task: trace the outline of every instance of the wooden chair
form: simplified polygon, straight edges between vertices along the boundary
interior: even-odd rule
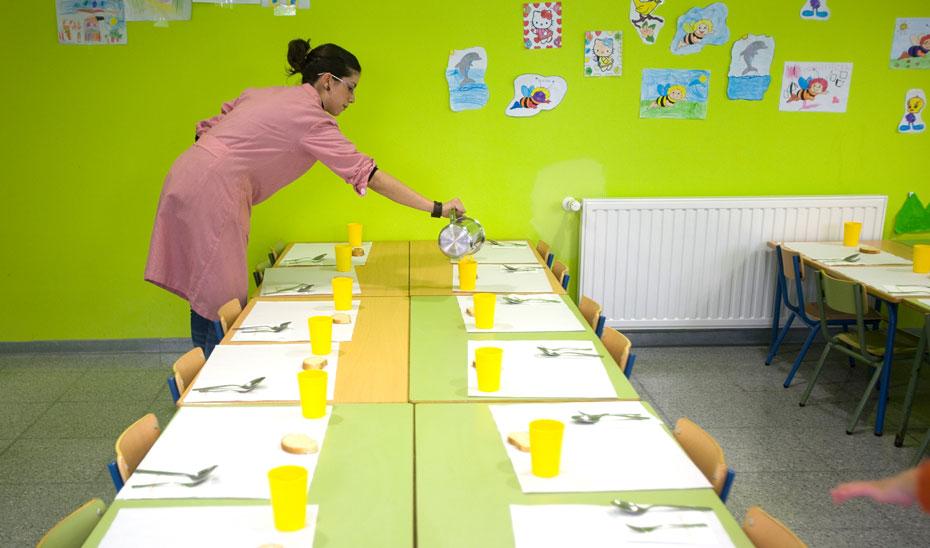
[[[47,532],[39,541],[35,547],[39,548],[80,548],[97,525],[106,510],[106,505],[100,498],[93,498],[62,519]]]
[[[275,264],[278,258],[281,254],[285,247],[285,242],[278,240],[275,244],[270,247],[268,255],[269,263],[271,265]]]
[[[582,296],[579,305],[579,310],[594,330],[597,336],[601,337],[605,325],[606,317],[601,314],[602,308],[600,304],[586,296]]]
[[[129,477],[135,470],[160,435],[160,429],[157,418],[153,413],[148,413],[124,430],[115,443],[116,459],[108,464],[108,469],[117,492],[119,492]]]
[[[547,267],[551,269],[553,264],[554,256],[551,252],[551,248],[549,244],[542,240],[538,240],[537,244],[536,249],[540,256],[546,263]]]
[[[730,490],[736,473],[727,466],[722,449],[713,437],[690,419],[683,417],[678,420],[675,426],[674,434],[680,445],[694,463],[706,477],[722,501],[725,503]]]
[[[858,283],[834,278],[821,271],[816,276],[816,295],[820,312],[821,331],[825,337],[826,343],[811,380],[799,403],[803,407],[806,403],[821,372],[828,354],[835,349],[858,361],[866,363],[873,368],[874,372],[855,410],[849,418],[846,433],[851,435],[879,379],[883,366],[887,334],[885,329],[866,330],[866,316],[868,305],[863,287]],[[826,307],[852,315],[856,318],[855,331],[843,332],[831,336],[827,330]],[[905,331],[897,331],[892,355],[899,357],[913,355],[917,345],[917,338]]]
[[[560,284],[562,285],[563,289],[567,289],[569,281],[570,275],[569,277],[568,267],[563,263],[559,261],[553,261],[551,269],[553,274]]]
[[[631,341],[625,336],[614,328],[609,327],[605,327],[601,336],[601,339],[604,345],[625,376],[629,379],[631,375],[636,358],[636,355],[631,352]]]
[[[172,367],[172,373],[168,378],[168,386],[174,402],[177,403],[183,393],[193,380],[204,364],[206,360],[202,348],[196,347],[183,355],[175,361]]]
[[[271,267],[273,261],[263,261],[258,264],[253,272],[253,279],[257,288],[262,285],[263,279],[265,269]]]
[[[220,337],[224,336],[230,326],[232,326],[242,311],[241,304],[238,299],[232,299],[220,307],[218,311],[219,318],[219,323],[221,330]]]
[[[752,506],[747,510],[742,529],[756,548],[807,548],[806,544],[802,541],[786,526],[780,521],[773,517],[758,506]]]

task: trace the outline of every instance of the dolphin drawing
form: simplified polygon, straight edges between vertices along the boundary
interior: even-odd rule
[[[760,50],[768,49],[765,42],[761,41],[755,41],[751,43],[739,54],[743,59],[746,64],[746,67],[742,73],[743,76],[751,72],[759,72],[757,68],[752,65],[752,62]]]
[[[462,56],[462,57],[456,65],[456,68],[460,76],[463,78],[460,84],[460,87],[470,83],[474,83],[474,81],[468,77],[468,72],[475,61],[479,61],[481,58],[476,52],[470,52]]]

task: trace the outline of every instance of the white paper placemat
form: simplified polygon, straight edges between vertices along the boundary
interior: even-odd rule
[[[858,247],[846,247],[838,242],[785,242],[782,246],[799,253],[811,259],[827,263],[832,266],[847,265],[909,265],[913,262],[884,251],[874,254],[861,253]],[[858,254],[858,260],[854,262],[844,262],[843,259],[854,254]]]
[[[267,325],[277,326],[284,322],[291,322],[287,328],[279,332],[247,332],[236,329],[231,340],[238,342],[252,341],[259,342],[302,342],[310,340],[308,320],[311,316],[336,314],[333,301],[258,301],[241,324],[241,328],[252,326]],[[348,324],[334,324],[332,330],[332,340],[338,342],[350,341],[358,317],[360,301],[353,300],[351,310],[338,312],[349,314],[352,322]]]
[[[486,241],[478,252],[472,256],[478,263],[500,263],[527,264],[538,265],[539,261],[535,253],[525,241],[505,240],[495,240],[499,243],[496,245]],[[450,262],[456,263],[458,259],[450,259]]]
[[[626,516],[611,506],[583,505],[567,505],[510,505],[512,523],[516,548],[563,548],[569,546],[583,546],[587,548],[613,548],[631,545],[646,545],[653,547],[697,546],[702,547],[727,547],[734,546],[722,524],[712,511],[673,511],[656,509],[639,516]],[[648,533],[636,533],[626,525],[646,527],[664,524],[686,524],[705,523],[708,527],[679,528],[663,527]]]
[[[575,424],[570,417],[580,411],[587,413],[629,413],[650,414],[639,402],[555,403],[496,405],[489,406],[523,493],[590,492],[707,488],[712,486],[658,420],[640,421],[603,419],[596,424]],[[537,419],[554,419],[565,423],[559,476],[552,478],[540,478],[532,475],[530,453],[520,451],[506,441],[509,433],[528,432],[530,422]]]
[[[921,306],[926,309],[930,310],[930,299],[916,299],[917,304]]]
[[[335,266],[335,243],[294,243],[282,258],[277,266]],[[365,250],[364,256],[352,257],[352,263],[356,266],[365,265],[371,252],[372,242],[363,242],[361,247]],[[347,244],[347,242],[341,242],[337,245]],[[313,261],[321,255],[324,256]]]
[[[477,329],[474,317],[465,311],[469,308],[474,309],[473,298],[469,296],[457,296],[458,303],[467,332],[570,332],[585,331],[585,326],[558,294],[515,295],[496,295],[494,326],[490,329]],[[526,301],[518,304],[507,303],[506,297]]]
[[[911,266],[890,266],[886,267],[871,267],[867,268],[849,267],[838,267],[833,270],[857,282],[893,293],[911,293],[923,291],[930,293],[930,275],[913,273]]]
[[[261,287],[260,296],[298,296],[333,295],[332,278],[339,277],[348,277],[353,279],[352,292],[355,296],[361,293],[357,275],[354,268],[349,272],[339,272],[332,266],[307,267],[299,266],[279,268],[266,268]]]
[[[275,529],[271,505],[257,506],[201,506],[138,508],[120,508],[100,544],[100,548],[163,548],[167,546],[179,548],[200,548],[214,546],[252,548],[267,545],[279,545],[286,548],[313,547],[318,509],[318,505],[307,505],[306,528],[293,532],[280,532]]]
[[[552,341],[468,341],[467,369],[468,397],[552,398],[616,398],[617,394],[605,369],[603,358],[579,356],[542,357],[538,345],[551,348],[564,347],[576,348],[581,352],[598,354],[594,344],[587,341],[575,341],[556,340]],[[478,390],[477,371],[471,364],[475,361],[475,348],[496,347],[503,349],[500,390],[493,392],[482,392]]]
[[[302,371],[303,360],[313,355],[309,343],[295,344],[253,345],[217,345],[185,397],[183,403],[254,402],[300,402],[297,374]],[[331,354],[324,356],[328,363],[324,370],[327,374],[327,400],[333,400],[338,366],[339,344],[333,342]],[[229,384],[245,384],[258,377],[265,377],[257,388],[249,392],[241,393],[233,391],[217,392],[197,392],[196,388]]]
[[[325,416],[319,419],[304,419],[299,406],[226,406],[222,407],[181,407],[137,468],[140,469],[194,473],[217,464],[209,480],[194,487],[171,484],[153,487],[134,488],[133,485],[185,479],[168,476],[133,473],[117,495],[117,499],[225,498],[270,499],[267,471],[281,465],[299,465],[308,469],[308,486],[312,479],[320,453],[305,455],[290,454],[281,449],[281,440],[287,434],[302,433],[317,441],[321,453],[332,407],[328,406]]]
[[[477,269],[477,278],[475,292],[510,293],[528,292],[539,293],[551,293],[553,289],[546,274],[546,268],[538,265],[513,265],[521,270],[510,272],[500,264],[483,264],[479,263]],[[452,287],[455,291],[459,291],[458,264],[452,264]]]

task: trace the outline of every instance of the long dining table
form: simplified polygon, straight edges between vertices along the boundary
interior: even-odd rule
[[[489,417],[489,404],[528,403],[555,405],[579,402],[582,406],[637,405],[640,398],[536,251],[526,243],[521,265],[539,266],[546,279],[546,306],[562,309],[577,327],[569,330],[518,332],[476,333],[467,330],[459,297],[470,299],[470,292],[458,292],[453,285],[453,262],[437,251],[435,242],[375,242],[364,264],[356,260],[353,270],[362,291],[354,297],[352,336],[339,342],[331,415],[309,488],[308,505],[318,505],[314,541],[319,547],[390,546],[514,546],[516,542],[507,511],[508,504],[587,504],[604,505],[611,495],[621,495],[640,502],[663,502],[711,508],[734,546],[751,545],[714,491],[708,487],[681,489],[605,493],[521,494]],[[598,357],[594,360],[607,382],[611,397],[600,399],[490,397],[469,398],[466,389],[466,355],[470,342],[509,343],[520,341],[552,340],[588,346]],[[122,509],[260,506],[267,511],[266,531],[273,532],[269,500],[192,498],[128,500],[118,497],[84,546],[99,546]],[[279,349],[284,341],[235,340],[240,327],[254,324],[255,307],[279,304],[320,307],[330,306],[332,295],[252,297],[221,343],[221,348]],[[299,416],[299,403],[294,401],[285,403],[224,402],[208,405],[210,411],[235,417],[251,407],[289,409]],[[196,377],[178,403],[187,415],[205,408],[186,401]],[[184,447],[164,447],[173,437],[165,434],[158,453],[184,452]],[[290,244],[276,261],[280,269],[293,248]],[[308,341],[290,341],[290,345],[306,352]],[[268,362],[255,358],[256,376]],[[330,249],[331,244],[313,244],[312,248]],[[170,523],[152,523],[153,527],[170,528]],[[301,367],[294,360],[294,379]],[[183,540],[184,530],[171,532]],[[267,349],[267,359],[279,355]],[[173,433],[173,421],[164,430]]]

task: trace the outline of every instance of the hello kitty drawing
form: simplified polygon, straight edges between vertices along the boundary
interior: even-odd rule
[[[524,25],[523,32],[524,46],[528,49],[541,49],[561,47],[561,33],[562,19],[560,2],[537,2],[539,3],[524,4]]]

